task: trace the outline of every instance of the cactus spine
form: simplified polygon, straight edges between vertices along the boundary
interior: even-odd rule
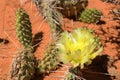
[[[41,73],[48,73],[53,70],[55,70],[59,62],[58,57],[57,51],[58,53],[55,43],[56,39],[55,39],[57,35],[58,35],[63,31],[61,27],[60,20],[60,13],[56,11],[55,7],[56,9],[56,6],[57,0],[33,0],[33,1],[36,5],[38,9],[42,15],[48,22],[50,25],[52,35],[51,38],[52,36],[52,41],[50,41],[54,43],[50,43],[49,47],[48,45],[46,52],[45,50],[45,54],[42,60],[39,60],[38,65],[38,72]]]
[[[118,0],[100,0],[107,3],[112,3],[116,5],[120,5],[120,1]]]
[[[35,58],[33,54],[34,53],[32,53],[28,51],[24,50],[18,53],[16,54],[18,54],[16,58],[14,59],[10,73],[10,80],[30,80],[34,77],[35,69]]]
[[[59,10],[64,16],[69,18],[72,17],[77,17],[77,13],[78,14],[83,10],[84,10],[88,3],[88,0],[58,0],[58,5],[57,3],[58,7],[61,7],[63,9]]]
[[[59,62],[58,56],[57,51],[58,53],[57,47],[56,49],[55,44],[50,44],[52,45],[49,45],[42,60],[39,61],[38,70],[39,68],[39,73],[49,73],[51,71],[56,69]]]
[[[73,68],[72,67],[68,69],[68,73],[67,71],[64,79],[65,80],[81,80],[83,78],[79,77],[80,75],[80,71],[79,67]]]
[[[57,0],[33,0],[33,1],[36,5],[38,9],[44,18],[46,18],[48,22],[50,25],[52,34],[56,34],[61,32],[62,31],[63,31],[61,27],[60,20],[60,16],[59,12],[57,12],[55,8],[56,8],[56,6]]]
[[[98,10],[94,8],[92,9],[87,9],[80,14],[79,20],[80,20],[86,23],[95,23],[99,22],[102,15],[101,11]]]
[[[29,15],[27,14],[23,8],[19,8],[17,11],[16,16],[16,23],[17,31],[17,35],[19,39],[19,40],[24,48],[23,50],[17,53],[17,57],[14,59],[11,70],[10,71],[10,80],[30,80],[34,77],[35,69],[35,58],[33,53],[31,52],[34,50],[31,50],[32,46],[32,35],[31,24],[29,20]]]
[[[18,38],[24,48],[25,49],[32,48],[32,36],[31,23],[29,19],[29,16],[24,9],[20,8],[19,8],[16,13],[16,30]]]

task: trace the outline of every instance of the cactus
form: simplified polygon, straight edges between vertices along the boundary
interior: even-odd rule
[[[58,5],[57,3],[58,7],[61,7],[62,9],[60,11],[64,16],[69,18],[73,17],[77,17],[77,13],[78,14],[83,10],[84,10],[88,3],[88,0],[58,0]]]
[[[81,80],[83,78],[79,77],[80,73],[80,71],[79,67],[75,67],[77,68],[69,68],[67,72],[66,73],[64,80]]]
[[[58,56],[57,52],[58,52],[56,47],[55,49],[55,44],[52,43],[52,44],[48,46],[47,51],[46,49],[45,54],[42,60],[40,60],[38,65],[39,73],[48,73],[52,70],[55,70],[56,69],[59,62]]]
[[[31,23],[29,19],[29,16],[23,8],[19,8],[16,13],[16,32],[19,39],[19,40],[24,48],[25,49],[33,48],[32,47],[32,36]]]
[[[107,3],[112,3],[116,5],[120,5],[120,1],[118,0],[100,0]]]
[[[115,17],[114,19],[113,17],[113,21],[115,19],[119,19],[120,15],[120,8],[115,9],[117,10],[112,10],[111,12]]]
[[[59,12],[55,10],[56,6],[56,4],[57,0],[33,0],[33,1],[36,5],[39,11],[42,15],[48,22],[50,25],[52,34],[55,35],[61,33],[63,31],[61,27],[60,20],[61,22],[60,17],[61,19],[60,14]]]
[[[52,42],[53,42],[57,41],[55,39],[57,35],[58,35],[63,31],[61,27],[60,20],[60,14],[59,12],[55,10],[57,0],[33,0],[33,1],[36,5],[38,9],[42,15],[48,22],[50,25],[51,30],[52,34]],[[38,65],[38,72],[41,74],[48,73],[53,70],[55,70],[59,62],[58,58],[57,49],[55,45],[55,43],[51,43],[47,48],[46,52],[45,50],[45,54],[43,58],[44,59],[39,60]],[[56,41],[53,41],[54,40]]]
[[[102,15],[102,12],[94,8],[92,9],[87,9],[80,14],[79,20],[80,20],[87,23],[95,23],[99,22]]]
[[[79,66],[82,68],[84,68],[84,65],[89,65],[95,57],[99,55],[99,54],[102,50],[101,43],[100,44],[100,39],[98,37],[94,36],[93,32],[90,30],[86,28],[80,28],[73,30],[73,32],[69,33],[67,31],[62,33],[60,38],[57,43],[57,45],[59,53],[60,59],[64,64],[69,63],[71,63],[73,68]]]
[[[35,71],[35,66],[36,68],[35,62],[35,58],[33,53],[31,52],[33,51],[32,44],[32,35],[31,24],[29,20],[29,16],[25,11],[24,9],[20,8],[17,10],[16,17],[16,21],[17,35],[19,39],[19,40],[24,48],[23,50],[18,52],[17,55],[18,56],[14,59],[11,70],[10,71],[10,80],[30,80],[34,77]]]
[[[35,69],[35,58],[33,54],[29,51],[24,50],[22,51],[18,52],[20,53],[16,53],[18,54],[16,58],[14,59],[11,70],[10,71],[10,80],[30,80],[34,77]]]
[[[100,0],[104,2],[112,3],[117,0]]]

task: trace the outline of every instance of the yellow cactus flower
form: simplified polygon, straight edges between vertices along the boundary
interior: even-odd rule
[[[60,39],[58,41],[57,46],[59,50],[60,58],[60,60],[64,63],[71,63],[73,67],[81,66],[79,67],[84,68],[84,65],[86,65],[90,64],[95,57],[99,55],[99,54],[102,50],[102,47],[99,45],[101,45],[98,37],[94,36],[93,32],[90,32],[92,31],[86,28],[78,28],[74,30],[70,33],[69,33],[66,31],[62,33]]]

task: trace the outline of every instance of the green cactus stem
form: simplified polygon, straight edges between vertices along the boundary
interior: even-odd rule
[[[87,9],[83,11],[80,15],[79,20],[84,22],[87,23],[95,23],[99,22],[102,15],[102,12],[94,8],[90,9]]]
[[[19,40],[24,48],[24,49],[20,51],[17,53],[17,57],[14,58],[10,72],[10,80],[30,80],[34,77],[36,65],[36,60],[34,54],[31,52],[34,51],[30,49],[34,49],[32,47],[32,35],[31,24],[29,19],[29,15],[26,13],[24,9],[20,8],[19,8],[16,13],[16,21],[17,35],[19,39]]]
[[[61,27],[61,23],[60,20],[61,22],[61,17],[59,12],[57,11],[56,11],[55,7],[56,9],[56,4],[57,0],[33,0],[33,1],[36,5],[39,11],[46,20],[47,20],[50,25],[52,34],[54,35],[55,33],[55,35],[61,33],[63,31]]]
[[[29,16],[23,8],[19,8],[16,13],[16,32],[19,40],[24,48],[25,49],[32,48],[32,36],[31,23],[29,17]]]
[[[38,69],[39,73],[49,73],[51,71],[56,69],[58,64],[59,64],[59,61],[57,52],[58,52],[57,48],[55,48],[55,44],[52,44],[49,46],[48,47],[42,60],[40,60],[38,64],[38,67],[39,71]]]
[[[16,58],[14,58],[11,70],[10,71],[10,80],[30,80],[34,77],[35,71],[35,58],[33,54],[29,51],[24,50],[17,53],[18,54]]]
[[[79,67],[75,67],[77,68],[69,68],[68,73],[67,71],[64,79],[65,80],[79,80],[83,78],[79,77],[80,73],[80,71]]]

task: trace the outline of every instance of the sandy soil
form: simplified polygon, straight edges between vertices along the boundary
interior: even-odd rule
[[[50,28],[48,24],[45,20],[42,19],[42,17],[37,10],[35,6],[30,0],[26,0],[25,4],[15,0],[11,0],[11,2],[7,0],[0,0],[0,17],[1,15],[0,22],[0,38],[3,39],[8,40],[8,44],[7,42],[1,42],[0,45],[0,80],[8,80],[9,71],[11,66],[12,60],[15,56],[18,50],[20,50],[20,45],[17,38],[15,30],[15,22],[14,24],[15,18],[15,12],[19,7],[23,7],[27,11],[30,16],[30,17],[32,24],[33,33],[33,37],[36,42],[35,41],[35,45],[37,45],[35,54],[37,58],[38,59],[42,58],[44,51],[48,43],[50,43]],[[112,20],[115,16],[112,14],[110,14],[110,11],[120,7],[113,4],[103,2],[99,0],[89,0],[87,8],[96,8],[102,11],[104,17],[102,18],[100,23],[96,24],[87,24],[79,21],[75,21],[65,18],[64,19],[64,24],[63,28],[64,30],[68,30],[70,31],[78,27],[86,26],[91,29],[95,30],[96,34],[102,39],[102,43],[104,47],[102,54],[106,54],[112,57],[114,61],[113,62],[111,67],[107,67],[111,74],[115,71],[113,69],[117,70],[120,73],[120,31],[120,20]],[[83,71],[83,77],[87,79],[88,80],[114,80],[107,76],[100,74],[94,73],[94,71],[104,73],[106,72],[103,70],[98,71],[97,69],[100,68],[98,69],[102,68],[98,66],[94,66],[87,71],[88,70]],[[60,80],[60,78],[54,78],[54,77],[63,75],[64,73],[58,72],[61,70],[65,71],[65,67],[63,67],[59,69],[54,73],[52,73],[46,76],[45,76],[44,80]],[[99,62],[95,62],[92,64],[99,64]],[[35,80],[41,80],[39,78]],[[120,80],[120,78],[118,79],[115,80]],[[115,67],[115,68],[113,67],[114,65]],[[96,70],[94,69],[95,67],[96,69]],[[103,66],[102,69],[104,68]],[[117,75],[119,74],[114,74]]]

